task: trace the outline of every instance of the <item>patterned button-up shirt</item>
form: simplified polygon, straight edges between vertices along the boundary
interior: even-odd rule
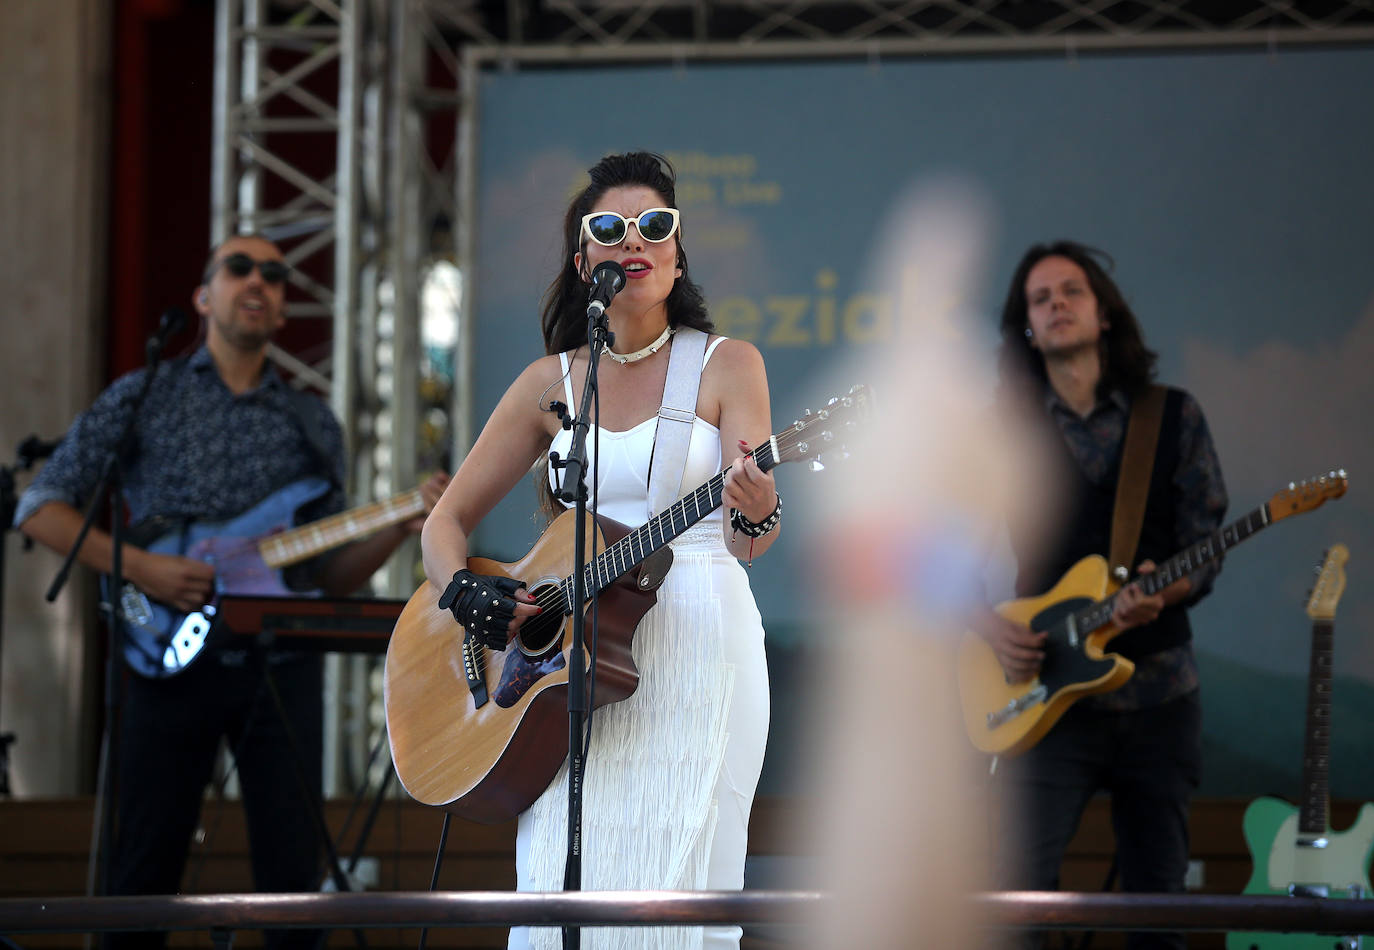
[[[1198,402],[1185,392],[1181,407],[1178,465],[1171,478],[1175,506],[1175,550],[1181,550],[1219,529],[1228,499],[1211,435]],[[1123,393],[1114,391],[1083,418],[1061,400],[1051,387],[1046,387],[1045,404],[1085,477],[1098,484],[1111,475],[1120,455],[1130,411],[1130,401]],[[1198,687],[1197,665],[1191,642],[1147,656],[1136,662],[1135,674],[1119,690],[1089,697],[1083,701],[1101,709],[1121,711],[1149,707],[1191,692]],[[1210,591],[1221,564],[1215,560],[1191,573],[1192,590],[1186,603],[1190,606]]]
[[[134,524],[152,517],[214,521],[236,516],[286,484],[310,476],[332,478],[336,486],[342,486],[344,458],[341,429],[323,400],[293,396],[270,363],[265,366],[259,386],[239,396],[231,392],[220,377],[208,350],[203,346],[187,358],[160,364],[136,421],[129,448],[122,459],[123,492]],[[14,523],[18,526],[44,504],[56,500],[81,508],[96,488],[109,453],[122,434],[147,370],[136,370],[113,382],[75,422],[18,503]],[[304,517],[311,520],[343,509],[345,498],[338,487],[310,506]],[[312,447],[299,412],[313,412],[318,450]]]

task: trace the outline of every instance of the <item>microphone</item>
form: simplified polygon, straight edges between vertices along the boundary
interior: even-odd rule
[[[601,263],[593,271],[591,277],[591,290],[587,313],[589,319],[599,319],[607,308],[615,295],[624,285],[626,278],[625,270],[617,263],[609,260]]]
[[[181,331],[187,321],[186,313],[179,307],[170,307],[161,315],[157,328],[147,344],[147,349],[150,357],[156,354],[160,355],[168,339]]]

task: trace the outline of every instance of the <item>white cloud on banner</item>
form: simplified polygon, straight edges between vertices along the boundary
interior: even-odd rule
[[[1231,519],[1249,510],[1291,481],[1310,478],[1338,466],[1350,472],[1350,488],[1346,496],[1292,522],[1278,525],[1252,544],[1272,546],[1275,589],[1266,589],[1261,578],[1243,576],[1251,567],[1237,551],[1212,600],[1221,601],[1236,619],[1221,636],[1227,652],[1269,669],[1306,670],[1305,616],[1299,609],[1325,546],[1340,541],[1350,546],[1349,583],[1337,611],[1337,673],[1374,681],[1374,639],[1361,634],[1374,629],[1374,586],[1360,581],[1374,572],[1374,431],[1369,415],[1374,402],[1374,305],[1373,301],[1342,337],[1306,344],[1301,338],[1266,340],[1244,351],[1207,338],[1185,343],[1183,384],[1198,396],[1213,431],[1231,496]],[[1276,610],[1278,617],[1248,616],[1248,611]],[[1202,606],[1216,612],[1217,605],[1206,601]],[[1205,646],[1207,632],[1198,630]]]

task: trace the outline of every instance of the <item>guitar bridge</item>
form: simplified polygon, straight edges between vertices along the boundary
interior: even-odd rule
[[[1044,684],[1037,684],[1033,689],[1009,702],[999,710],[988,714],[986,718],[988,727],[994,729],[1019,715],[1031,706],[1044,702],[1048,695],[1048,691]]]
[[[149,627],[154,621],[150,602],[144,594],[131,584],[124,584],[120,600],[120,610],[123,617],[128,623],[141,627]]]
[[[489,698],[485,682],[485,658],[481,645],[471,632],[466,632],[461,648],[465,678],[476,708],[480,708],[487,703]]]
[[[1322,884],[1295,884],[1289,884],[1288,891],[1289,896],[1297,897],[1330,898],[1330,889],[1328,885]]]

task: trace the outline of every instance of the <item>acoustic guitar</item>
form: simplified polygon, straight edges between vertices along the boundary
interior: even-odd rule
[[[1254,871],[1243,893],[1362,899],[1370,899],[1369,865],[1374,851],[1374,804],[1364,804],[1352,828],[1336,834],[1329,826],[1329,772],[1332,670],[1335,608],[1346,585],[1344,568],[1350,554],[1345,545],[1336,543],[1327,552],[1305,609],[1313,624],[1302,776],[1302,802],[1300,808],[1273,797],[1259,797],[1248,806],[1243,819],[1243,832],[1252,857]],[[1313,950],[1374,947],[1374,936],[1345,936],[1281,933],[1230,933],[1226,940],[1227,950]]]
[[[1134,664],[1123,656],[1105,653],[1106,644],[1121,631],[1111,623],[1116,594],[1122,585],[1111,579],[1105,558],[1094,554],[1075,563],[1051,590],[1041,595],[1009,601],[995,608],[1001,616],[1048,634],[1044,647],[1045,656],[1039,674],[1029,681],[1010,684],[991,646],[976,632],[966,632],[961,640],[957,664],[960,698],[966,731],[973,746],[986,753],[1009,756],[1023,753],[1038,742],[1078,698],[1120,688],[1134,671]],[[1266,503],[1157,566],[1155,572],[1134,579],[1148,596],[1155,594],[1271,524],[1295,514],[1310,511],[1346,492],[1347,474],[1341,469],[1278,492]]]
[[[635,625],[655,602],[655,592],[672,562],[669,542],[721,506],[725,472],[721,472],[633,531],[606,518],[587,519],[586,551],[602,550],[582,571],[586,603],[573,605],[575,511],[558,516],[524,557],[509,564],[472,556],[467,564],[474,573],[521,579],[544,610],[521,625],[520,635],[502,651],[491,651],[476,642],[437,603],[441,592],[426,582],[415,592],[401,613],[389,644],[384,680],[386,718],[397,776],[411,797],[475,822],[492,823],[507,820],[529,807],[554,778],[567,753],[567,701],[571,619],[574,609],[588,610],[594,597],[598,605],[598,626],[595,668],[588,657],[588,685],[595,677],[594,707],[628,698],[637,686],[638,674],[630,654]],[[751,451],[756,462],[765,472],[784,462],[819,459],[822,453],[843,452],[844,435],[868,413],[872,398],[865,387],[855,387],[820,411],[808,414]]]

